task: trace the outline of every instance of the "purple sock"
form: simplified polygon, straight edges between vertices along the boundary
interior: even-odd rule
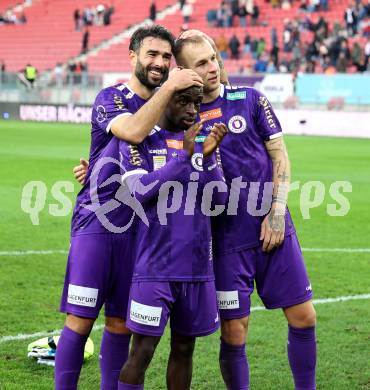
[[[227,343],[221,338],[220,353],[219,357],[221,372],[226,386],[228,390],[249,390],[249,369],[247,357],[245,348],[245,344],[239,345],[231,345]]]
[[[124,383],[119,381],[118,384],[118,390],[143,390],[144,388],[144,384],[135,385]]]
[[[295,390],[315,390],[316,388],[315,376],[316,358],[316,349],[315,326],[301,329],[293,327],[289,325],[288,338],[288,357],[295,384]]]
[[[64,326],[59,340],[57,346],[55,364],[55,390],[76,390],[83,361],[85,343],[88,337],[78,334],[66,326]]]
[[[101,374],[101,390],[117,390],[117,384],[119,377],[120,371],[127,359],[131,334],[114,334],[104,329],[99,358]]]

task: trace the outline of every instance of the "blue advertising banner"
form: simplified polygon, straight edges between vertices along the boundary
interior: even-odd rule
[[[340,74],[330,75],[308,74],[302,74],[297,76],[295,83],[296,83],[296,93],[301,103],[326,103],[332,98],[336,98],[340,97],[345,99],[345,103],[359,105],[370,104],[370,74]]]

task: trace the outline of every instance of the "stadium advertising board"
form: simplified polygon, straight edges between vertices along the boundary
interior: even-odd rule
[[[89,123],[91,120],[91,107],[87,106],[74,105],[70,104],[69,105],[37,104],[7,103],[5,104],[1,104],[0,109],[1,117],[4,119],[13,119],[25,121],[48,122],[73,123]]]
[[[296,95],[298,96],[301,103],[328,103],[329,99],[341,97],[345,99],[345,103],[359,105],[370,104],[370,76],[362,74],[353,74],[349,75],[341,74],[334,75],[302,74],[296,78]]]

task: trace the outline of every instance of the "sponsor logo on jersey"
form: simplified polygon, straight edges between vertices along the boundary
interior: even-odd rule
[[[234,291],[217,291],[217,296],[218,306],[220,310],[224,310],[237,309],[239,308],[239,300],[238,291],[236,290]]]
[[[205,121],[222,117],[222,112],[221,108],[217,108],[215,109],[203,112],[199,114],[201,120],[205,120]]]
[[[158,327],[160,324],[161,315],[162,311],[162,307],[158,307],[146,305],[137,302],[131,299],[130,312],[130,319],[134,322],[150,326]]]
[[[140,156],[137,145],[128,145],[128,147],[130,155],[130,163],[131,165],[140,166],[142,163],[142,159]]]
[[[149,149],[149,153],[152,154],[167,154],[167,149],[165,148],[161,149]]]
[[[239,115],[238,115],[231,117],[228,123],[228,127],[230,131],[237,134],[240,133],[244,132],[247,128],[247,124],[245,118]]]
[[[195,142],[198,143],[203,143],[205,141],[206,137],[207,136],[199,135],[195,137]]]
[[[154,170],[157,170],[163,167],[166,163],[166,156],[153,156],[153,166]]]
[[[227,93],[227,100],[242,100],[246,99],[246,91],[237,91],[239,92]]]
[[[114,94],[114,98],[113,96],[115,107],[116,105],[116,110],[124,110],[124,105],[122,99],[122,97],[116,94]]]
[[[166,143],[169,148],[175,149],[179,149],[179,150],[183,149],[183,141],[170,139],[168,139],[167,138]]]
[[[203,154],[201,153],[194,153],[191,158],[191,163],[194,168],[198,171],[203,171]]]
[[[69,284],[68,289],[68,295],[67,302],[71,304],[82,306],[91,307],[95,307],[97,302],[98,290],[99,289],[85,287],[71,284]]]
[[[260,96],[259,99],[259,104],[263,107],[267,122],[268,122],[270,128],[276,128],[276,125],[271,112],[271,107],[266,97],[262,96]]]
[[[310,283],[310,285],[306,287],[306,291],[312,291],[312,286]]]

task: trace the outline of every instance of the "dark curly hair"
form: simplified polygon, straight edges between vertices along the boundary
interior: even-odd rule
[[[144,39],[150,37],[158,38],[162,40],[166,41],[170,44],[171,48],[171,52],[173,52],[175,39],[172,33],[164,27],[160,25],[152,25],[138,28],[133,34],[130,40],[129,50],[137,52],[140,48]]]

